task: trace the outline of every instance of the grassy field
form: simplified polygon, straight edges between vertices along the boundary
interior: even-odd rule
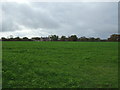
[[[3,53],[2,57],[3,71],[2,70],[3,75],[2,80],[3,78],[3,88],[117,88],[118,86],[118,43],[116,42],[24,42],[8,41],[4,42],[3,43]]]

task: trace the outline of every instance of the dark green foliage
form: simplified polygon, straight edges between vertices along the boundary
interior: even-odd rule
[[[78,39],[79,38],[75,35],[70,35],[72,36],[68,37],[68,41],[77,41]]]
[[[27,37],[23,37],[23,40],[28,40],[28,38]]]
[[[16,41],[20,41],[22,39],[19,37],[15,37],[14,40]]]
[[[34,42],[36,41],[30,42],[16,42],[18,41],[13,42],[9,42],[5,41],[7,42],[3,42],[3,54],[2,62],[3,66],[2,71],[3,78],[2,76],[3,82],[3,88],[117,88],[118,86],[118,43],[116,42]]]
[[[30,39],[35,40],[40,40],[40,37],[33,37]]]
[[[95,38],[94,37],[90,37],[89,40],[90,41],[95,41]]]
[[[66,41],[67,40],[66,36],[61,36],[60,40],[62,41]]]
[[[79,38],[75,35],[72,35],[67,38],[66,36],[62,36],[60,39],[59,36],[55,35],[51,35],[47,37],[40,37],[42,38],[38,37],[33,37],[30,39],[26,38],[28,37],[23,37],[22,39],[19,37],[15,37],[14,39],[12,35],[9,36],[9,38],[2,37],[0,40],[0,42],[2,38],[2,41],[87,41],[85,42],[90,41],[90,42],[101,41],[105,41],[103,42],[112,41],[120,41],[120,35],[118,34],[113,34],[109,37],[111,38],[105,39],[95,38],[93,37],[87,38],[84,36]]]
[[[51,35],[48,37],[52,40],[50,41],[57,41],[59,37],[56,35]]]
[[[95,41],[100,41],[100,38],[95,38]]]
[[[120,35],[116,34],[114,34],[109,37],[111,38],[108,38],[108,41],[120,41]]]
[[[89,41],[89,39],[85,37],[81,37],[80,39],[79,37],[79,41]]]
[[[0,38],[4,41],[8,40],[4,37]]]

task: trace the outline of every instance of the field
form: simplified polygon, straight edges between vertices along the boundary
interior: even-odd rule
[[[2,43],[3,47],[2,56],[3,72],[2,70],[3,78],[2,76],[3,82],[3,88],[117,88],[118,86],[118,43],[116,42],[36,42],[22,41],[24,42],[16,41],[5,41]]]

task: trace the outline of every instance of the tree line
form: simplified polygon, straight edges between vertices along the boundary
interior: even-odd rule
[[[96,41],[94,42],[99,41],[97,42],[102,41],[120,41],[120,34],[113,34],[111,35],[110,36],[110,37],[106,39],[95,38],[93,37],[88,38],[84,36],[79,38],[78,39],[77,35],[73,35],[66,37],[67,36],[62,36],[60,37],[56,35],[51,35],[47,37],[33,37],[29,39],[28,37],[22,37],[24,38],[17,37],[13,38],[13,37],[11,34],[9,38],[2,37],[1,40],[2,41],[92,41],[92,42]]]

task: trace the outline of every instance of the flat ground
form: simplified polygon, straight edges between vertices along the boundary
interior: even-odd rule
[[[32,42],[26,41],[28,42],[22,41],[24,42],[16,41],[7,41],[3,42],[3,53],[2,57],[3,71],[3,88],[117,88],[118,86],[118,43],[116,42]]]

